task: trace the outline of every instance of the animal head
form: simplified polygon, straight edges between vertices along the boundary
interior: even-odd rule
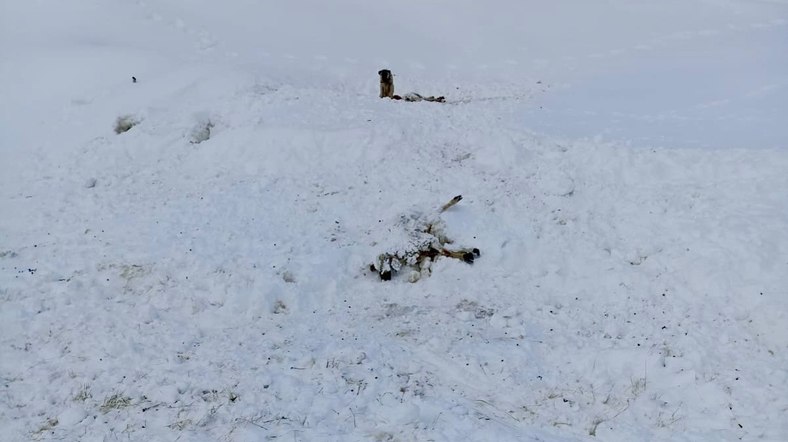
[[[382,83],[388,83],[392,82],[392,78],[393,76],[390,70],[386,69],[383,69],[378,72],[380,79]]]

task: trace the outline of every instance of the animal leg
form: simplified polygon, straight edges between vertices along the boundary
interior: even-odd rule
[[[462,200],[462,195],[457,195],[448,202],[442,206],[439,210],[441,213],[447,210]]]
[[[441,255],[461,260],[469,264],[473,264],[474,260],[480,256],[480,252],[478,248],[471,248],[455,250],[444,249],[441,250]]]

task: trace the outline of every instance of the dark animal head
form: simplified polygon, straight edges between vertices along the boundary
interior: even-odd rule
[[[379,76],[382,83],[388,83],[392,82],[392,75],[391,71],[387,69],[383,69],[378,72]]]

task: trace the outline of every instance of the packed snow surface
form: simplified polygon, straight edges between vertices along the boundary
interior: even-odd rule
[[[78,0],[1,1],[0,8],[0,428],[3,440],[158,441],[383,441],[788,440],[788,124],[788,3],[779,0],[431,1]],[[463,201],[441,214],[443,233],[457,245],[482,251],[472,266],[448,257],[434,261],[431,275],[412,284],[402,272],[386,283],[368,268],[377,256],[409,238],[401,221],[412,213],[428,213],[460,193]],[[408,103],[378,98],[378,69],[392,69],[397,91],[446,96],[446,103]]]

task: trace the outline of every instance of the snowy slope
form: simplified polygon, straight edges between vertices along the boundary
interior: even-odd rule
[[[777,116],[785,109],[788,5],[775,1],[558,2],[550,6],[528,1],[284,2],[135,1],[83,0],[65,5],[55,1],[3,2],[0,7],[0,363],[0,429],[6,440],[270,440],[566,440],[785,440],[788,436],[788,133]],[[367,267],[396,235],[401,214],[436,207],[458,193],[465,199],[442,215],[457,246],[479,247],[483,256],[471,266],[448,258],[435,263],[432,276],[411,285],[403,274],[384,284]],[[447,95],[447,104],[398,102],[377,99],[377,69],[394,69],[397,90]],[[121,115],[140,123],[121,135],[112,130]]]

